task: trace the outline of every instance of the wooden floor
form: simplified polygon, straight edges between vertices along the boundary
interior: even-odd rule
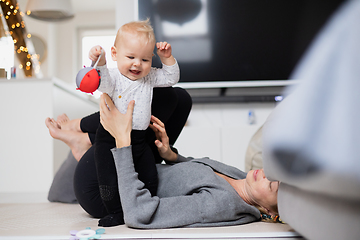
[[[40,203],[0,203],[0,239],[70,239],[70,230],[75,230],[79,231],[89,227],[94,230],[98,229],[97,224],[98,220],[93,218],[86,214],[78,204],[70,204],[44,202]],[[143,230],[131,229],[125,226],[121,226],[105,228],[105,234],[102,234],[101,239],[270,239],[301,239],[298,234],[291,229],[287,224],[277,224],[271,223],[258,222],[249,224],[229,227],[201,228],[179,228],[173,229]]]

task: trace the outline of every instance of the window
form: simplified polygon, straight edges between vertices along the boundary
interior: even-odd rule
[[[1,69],[5,69],[7,72],[7,77],[9,78],[12,66],[13,68],[14,66],[14,44],[13,40],[11,36],[7,36],[5,37],[1,37],[0,40],[0,67]]]
[[[87,67],[91,66],[91,62],[88,56],[89,51],[93,46],[98,45],[102,46],[106,53],[106,59],[107,65],[110,69],[111,68],[117,67],[115,62],[111,59],[111,54],[110,52],[111,48],[114,44],[114,42],[116,34],[116,30],[112,29],[101,29],[97,30],[82,30],[80,31],[81,49],[81,67],[85,66]]]

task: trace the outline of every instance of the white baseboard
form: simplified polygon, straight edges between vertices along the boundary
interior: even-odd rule
[[[15,193],[0,193],[0,204],[5,203],[39,203],[48,202],[47,198],[48,192],[19,192]]]

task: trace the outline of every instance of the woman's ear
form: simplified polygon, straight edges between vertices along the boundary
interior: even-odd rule
[[[114,61],[118,60],[116,59],[117,53],[116,47],[114,46],[113,46],[111,48],[111,56],[113,61]]]

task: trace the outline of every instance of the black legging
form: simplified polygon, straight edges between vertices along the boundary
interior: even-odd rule
[[[190,96],[184,89],[168,87],[170,88],[154,88],[152,104],[152,114],[164,122],[170,144],[173,145],[180,134],[188,118],[192,105],[192,101]],[[108,213],[101,199],[94,156],[94,147],[92,147],[83,155],[76,168],[74,178],[74,189],[76,197],[83,209],[92,216],[98,218],[105,217]],[[99,111],[82,119],[80,124],[82,132],[87,132],[92,143],[94,142],[96,131],[100,122],[100,118]],[[146,133],[146,139],[154,154],[156,162],[160,163],[162,160],[154,143],[155,139],[155,133],[149,128]],[[120,201],[118,206],[121,206]]]

